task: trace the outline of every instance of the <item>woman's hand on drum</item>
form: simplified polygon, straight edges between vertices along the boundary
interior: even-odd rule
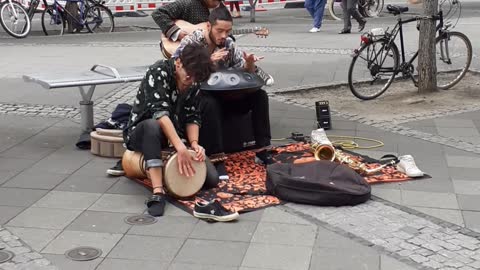
[[[192,164],[193,158],[186,147],[181,148],[183,149],[177,150],[177,157],[179,172],[181,175],[185,175],[188,177],[194,176],[195,172],[194,168]]]
[[[195,160],[201,162],[205,161],[206,156],[205,153],[205,149],[197,143],[194,141],[195,142],[191,144],[192,149],[196,152]]]

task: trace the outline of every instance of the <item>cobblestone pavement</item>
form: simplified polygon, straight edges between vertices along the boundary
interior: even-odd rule
[[[405,263],[418,266],[422,266],[426,269],[432,269],[451,270],[455,269],[464,270],[480,269],[480,234],[456,225],[436,219],[404,207],[394,207],[389,203],[372,200],[364,204],[353,207],[339,207],[335,208],[315,207],[297,204],[286,204],[290,208],[297,211],[301,214],[313,217],[316,221],[328,226],[335,231],[349,237],[354,237],[365,244],[383,251]]]
[[[0,269],[3,270],[58,270],[58,268],[52,265],[50,261],[46,259],[40,254],[34,251],[19,239],[19,238],[0,226],[0,251],[9,251],[16,255],[9,261],[4,263],[0,263]]]

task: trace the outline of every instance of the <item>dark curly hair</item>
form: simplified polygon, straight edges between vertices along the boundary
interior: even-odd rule
[[[208,20],[212,26],[216,24],[218,20],[233,22],[233,19],[230,13],[226,7],[222,2],[217,8],[213,9],[210,13]]]
[[[215,71],[215,67],[213,63],[210,58],[210,54],[207,48],[197,43],[192,43],[186,45],[183,49],[179,57],[182,63],[182,64],[188,75],[194,77],[197,82],[201,82],[207,80],[211,74]]]

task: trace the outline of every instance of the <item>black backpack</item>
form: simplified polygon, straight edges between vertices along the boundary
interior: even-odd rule
[[[266,188],[269,193],[283,200],[299,203],[323,206],[332,206],[355,205],[362,203],[370,199],[371,193],[371,189],[368,183],[356,172],[347,166],[338,163],[327,161],[316,161],[314,162],[299,164],[286,164],[280,163],[269,165],[267,169],[267,173]]]

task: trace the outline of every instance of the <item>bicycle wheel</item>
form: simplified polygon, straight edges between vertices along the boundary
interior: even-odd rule
[[[384,0],[365,0],[361,2],[359,2],[359,10],[362,14],[363,15],[367,17],[378,17],[383,8],[384,2]]]
[[[31,22],[27,12],[22,5],[16,2],[11,2],[7,1],[0,4],[0,23],[7,33],[12,36],[16,38],[25,38],[29,33],[31,29]]]
[[[42,12],[41,19],[42,28],[45,35],[63,35],[64,33],[65,25],[65,21],[63,17],[63,14],[57,9],[52,6],[50,6],[47,8]]]
[[[445,90],[450,88],[455,85],[464,77],[470,66],[472,58],[472,46],[470,41],[467,36],[459,32],[447,32],[446,34],[436,38],[436,55],[437,77],[437,88]]]
[[[335,0],[329,0],[328,3],[328,8],[329,12],[333,19],[338,20],[343,20],[343,10],[341,5],[341,1]]]
[[[115,27],[114,23],[114,19],[112,13],[108,8],[104,6],[99,4],[92,5],[94,6],[89,6],[86,10],[85,19],[85,23],[88,30],[93,33],[106,32],[113,32]]]
[[[394,43],[387,45],[389,41],[384,39],[380,39],[363,45],[353,57],[348,73],[348,81],[351,92],[359,99],[368,100],[376,98],[385,92],[394,80],[395,76],[395,72],[398,68],[399,63],[399,54],[398,49]]]

